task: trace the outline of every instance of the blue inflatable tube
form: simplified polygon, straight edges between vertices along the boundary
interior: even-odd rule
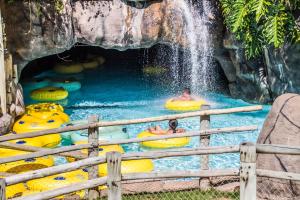
[[[23,87],[23,89],[27,91],[31,91],[37,89],[49,86],[51,83],[50,79],[46,78],[36,78],[34,79],[25,81],[22,83],[21,83]]]

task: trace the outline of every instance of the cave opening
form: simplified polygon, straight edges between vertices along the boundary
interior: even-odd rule
[[[69,113],[74,113],[79,112],[81,117],[85,118],[89,111],[81,112],[85,109],[108,109],[110,110],[145,105],[150,101],[160,101],[179,93],[185,87],[189,87],[190,81],[185,61],[183,58],[184,51],[180,49],[177,53],[177,57],[175,59],[173,47],[169,45],[159,44],[147,49],[129,49],[125,51],[120,51],[112,49],[105,49],[95,46],[91,46],[83,44],[76,44],[71,49],[59,54],[47,56],[34,60],[27,64],[21,73],[20,80],[24,90],[25,104],[31,104],[46,101],[50,99],[41,100],[39,94],[33,95],[34,91],[44,87],[62,87],[68,91],[68,97],[56,101],[64,106]],[[222,69],[217,62],[213,63],[214,76],[206,78],[211,81],[213,86],[210,87],[208,92],[223,93],[228,93],[227,80]],[[81,87],[74,90],[68,88],[74,82],[79,83]],[[79,66],[83,69],[75,72],[65,71],[64,67],[71,70]],[[94,66],[84,67],[85,63],[90,63],[92,66],[94,62],[98,63]]]

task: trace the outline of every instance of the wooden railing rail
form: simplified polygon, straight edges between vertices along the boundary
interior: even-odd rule
[[[130,176],[120,174],[120,160],[155,159],[168,157],[200,155],[202,160],[201,163],[201,171],[194,173],[189,172],[179,173],[182,175],[176,175],[176,173],[162,174],[155,173],[145,174],[131,174],[131,179],[135,178],[140,180],[149,177],[155,178],[164,177],[168,178],[180,176],[195,177],[201,177],[200,188],[205,189],[210,187],[207,177],[217,175],[224,176],[237,174],[237,170],[222,170],[224,171],[209,170],[209,159],[208,155],[212,154],[233,153],[239,152],[241,146],[209,147],[210,139],[210,135],[222,133],[232,133],[257,130],[257,126],[231,127],[224,128],[210,129],[210,115],[230,114],[240,112],[248,112],[261,110],[263,106],[248,106],[242,107],[223,109],[210,109],[207,106],[200,111],[180,114],[129,120],[109,121],[105,122],[99,121],[97,116],[90,116],[87,124],[63,127],[54,129],[21,134],[9,135],[0,137],[0,147],[28,151],[33,153],[0,159],[0,164],[2,164],[26,159],[59,154],[59,155],[68,156],[81,160],[61,165],[24,173],[9,176],[5,178],[5,183],[3,186],[3,179],[0,179],[0,192],[1,200],[3,199],[3,187],[15,184],[34,179],[76,170],[82,168],[88,168],[88,180],[85,182],[54,190],[27,197],[21,197],[17,199],[47,199],[84,189],[88,189],[88,199],[99,199],[100,193],[96,186],[107,183],[108,187],[108,191],[109,200],[121,199],[121,180],[130,180]],[[200,117],[200,130],[177,134],[120,140],[111,142],[99,141],[98,127],[102,127],[124,125],[153,122],[175,119],[189,118],[190,117]],[[201,148],[182,148],[165,151],[156,151],[127,153],[122,155],[116,152],[107,154],[107,156],[102,156],[98,157],[98,146],[133,143],[166,139],[185,137],[199,136]],[[45,149],[36,147],[24,146],[7,142],[7,141],[25,138],[29,138],[57,133],[81,130],[88,129],[88,144],[83,144],[53,149]],[[107,162],[110,167],[108,171],[108,177],[98,178],[98,165]],[[77,150],[88,149],[88,158]],[[247,188],[245,188],[245,193],[247,193]]]
[[[84,167],[107,162],[109,166],[108,175],[107,177],[97,178],[57,189],[43,192],[28,196],[16,198],[13,200],[36,200],[47,199],[82,190],[94,188],[100,185],[107,184],[109,199],[119,200],[121,199],[120,190],[122,181],[162,179],[196,177],[201,178],[219,176],[240,176],[240,200],[256,200],[256,176],[275,178],[297,181],[300,181],[300,174],[296,173],[256,169],[256,151],[271,152],[277,151],[275,152],[287,154],[290,150],[293,155],[299,155],[298,151],[299,147],[295,147],[280,145],[265,145],[248,143],[244,143],[239,146],[214,147],[198,148],[184,148],[165,151],[140,152],[121,154],[117,152],[110,152],[105,156],[86,159],[62,165],[11,176],[7,177],[4,179],[0,179],[0,196],[2,196],[6,186],[22,182],[33,179],[68,171],[72,171]],[[120,165],[122,160],[147,159],[145,158],[153,159],[178,156],[202,155],[228,153],[232,153],[234,152],[240,152],[241,165],[240,169],[225,169],[211,170],[189,171],[181,171],[141,173],[124,174],[120,175]]]
[[[111,141],[99,141],[99,146],[103,146],[119,144],[138,143],[136,142],[152,141],[165,139],[176,138],[187,137],[204,136],[208,136],[214,134],[234,133],[238,133],[246,131],[252,131],[257,130],[258,126],[245,126],[243,127],[231,127],[223,128],[209,129],[201,131],[195,131],[183,133],[174,134],[170,135],[164,135],[156,136],[141,138],[126,139]],[[0,159],[0,164],[8,163],[10,162],[33,158],[41,157],[51,155],[73,151],[85,149],[92,148],[92,144],[88,143],[89,144],[82,144],[62,147],[54,149],[48,149],[28,154],[3,158]],[[9,147],[8,143],[3,147]],[[10,148],[15,149],[13,145],[12,147]],[[0,142],[0,147],[2,146]]]
[[[256,149],[257,153],[270,154],[278,154],[295,155],[300,155],[300,147],[298,146],[279,145],[276,144],[256,144]]]
[[[180,148],[172,150],[164,151],[137,152],[128,153],[122,154],[122,160],[128,160],[149,159],[156,159],[169,157],[182,156],[202,155],[215,154],[230,153],[234,153],[239,152],[239,144],[234,146],[209,147],[201,148]],[[82,168],[100,164],[105,163],[107,157],[103,156],[98,156],[100,157],[89,158],[78,161],[61,165],[37,170],[15,175],[11,176],[5,178],[7,185],[11,185],[22,182],[30,180],[44,177],[57,174],[76,170]]]
[[[79,183],[73,184],[59,188],[47,191],[42,192],[32,195],[21,197],[11,199],[13,200],[44,200],[51,199],[55,197],[83,190],[88,189],[94,188],[99,186],[106,185],[107,183],[107,177],[102,177],[96,179],[85,181]]]
[[[123,174],[121,180],[117,182],[121,184],[121,181],[132,180],[143,180],[147,179],[166,178],[181,178],[210,177],[233,176],[237,176],[239,172],[238,169],[226,169],[222,170],[210,170],[194,172],[195,171],[178,171],[159,173],[141,173]],[[47,191],[32,195],[13,199],[11,200],[44,200],[67,194],[81,190],[91,188],[98,186],[103,185],[109,182],[108,177],[104,177],[96,179],[85,181],[80,183],[74,184],[64,187],[57,189]],[[116,197],[116,192],[112,192],[109,199],[118,200],[115,198],[110,198],[112,195]],[[115,187],[116,182],[113,182]],[[117,188],[120,189],[120,187]]]
[[[272,178],[283,179],[295,181],[300,181],[300,175],[299,173],[285,172],[279,171],[267,170],[261,169],[257,169],[256,172],[257,176],[264,177]]]
[[[258,111],[262,109],[262,106],[247,106],[243,107],[231,108],[223,109],[219,109],[203,110],[199,111],[180,114],[168,115],[163,116],[146,118],[129,120],[123,120],[103,122],[102,121],[98,122],[81,125],[69,126],[46,130],[27,133],[10,135],[0,137],[0,142],[25,138],[29,138],[46,135],[65,132],[82,130],[94,128],[99,127],[126,125],[152,122],[163,121],[173,119],[178,119],[201,116],[214,115],[229,114],[241,112],[245,112]]]

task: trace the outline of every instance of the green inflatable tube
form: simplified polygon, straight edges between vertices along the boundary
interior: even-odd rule
[[[103,140],[110,141],[120,139],[128,139],[129,137],[128,133],[127,133],[126,129],[120,126],[114,126],[110,127],[99,127],[99,140]],[[75,143],[79,141],[87,141],[88,139],[88,131],[86,130],[82,130],[80,131],[74,131],[63,133],[61,135],[63,139],[72,141],[72,143]],[[62,126],[71,126],[78,125],[87,124],[87,121],[85,120],[81,120],[83,121],[73,121],[65,124]]]

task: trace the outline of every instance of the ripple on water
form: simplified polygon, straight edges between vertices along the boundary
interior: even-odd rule
[[[143,79],[142,75],[133,75],[125,71],[118,70],[118,77],[111,72],[100,71],[91,72],[85,72],[84,77],[90,78],[81,79],[82,87],[81,91],[73,92],[69,94],[67,105],[65,110],[70,116],[72,120],[87,119],[88,115],[96,114],[100,116],[101,120],[112,120],[131,119],[165,115],[174,113],[164,109],[164,101],[171,97],[169,88],[164,86],[160,87],[155,84],[150,83]],[[264,106],[263,111],[250,113],[241,113],[211,116],[211,128],[236,126],[257,125],[261,128],[265,117],[271,106]],[[186,157],[168,158],[154,160],[155,171],[176,170],[197,170],[200,166],[200,160],[199,156],[190,156]],[[237,145],[245,141],[255,142],[258,136],[259,131],[247,132],[231,134],[220,134],[212,135],[210,145],[213,146]],[[207,101],[211,103],[213,108],[228,108],[240,106],[246,106],[251,104],[216,93],[205,93],[203,95]],[[220,155],[211,155],[209,164],[211,168],[230,168],[239,166],[239,154],[222,154]],[[168,123],[166,122],[153,123],[130,125],[126,126],[129,134],[130,138],[134,138],[142,131],[146,129],[150,126],[159,125],[167,129]],[[200,126],[200,117],[184,119],[179,120],[179,127],[189,130],[199,130]],[[139,144],[135,143],[134,144],[122,145],[127,152],[148,151],[149,149],[140,148]],[[187,147],[199,147],[199,137],[193,137],[191,141]],[[27,93],[26,94],[26,103],[32,103]],[[57,162],[65,162],[60,157]]]

